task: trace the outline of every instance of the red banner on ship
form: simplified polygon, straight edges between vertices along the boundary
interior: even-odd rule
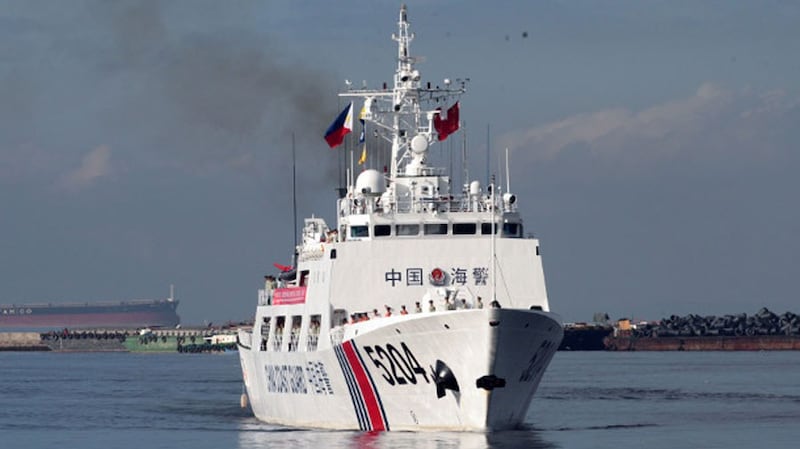
[[[272,304],[275,305],[284,305],[301,304],[305,303],[306,293],[307,287],[303,286],[304,287],[295,287],[279,288],[274,290]]]

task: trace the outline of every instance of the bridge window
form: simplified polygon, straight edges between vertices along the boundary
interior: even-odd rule
[[[424,235],[442,235],[447,234],[447,229],[448,227],[446,223],[436,223],[432,224],[424,224]]]
[[[390,236],[391,234],[391,226],[389,225],[375,225],[373,229],[373,234],[375,237]]]
[[[351,226],[350,229],[350,237],[353,238],[359,238],[368,237],[369,235],[369,230],[368,226]]]
[[[453,223],[453,235],[468,235],[475,234],[477,227],[476,223]]]
[[[486,235],[491,235],[492,233],[492,223],[482,223],[481,226],[481,234]],[[498,232],[500,227],[496,224],[494,226],[494,233]]]
[[[522,238],[522,224],[518,223],[503,223],[503,236],[513,238]]]
[[[419,234],[420,228],[419,224],[398,224],[396,227],[396,235],[401,236],[415,236]]]

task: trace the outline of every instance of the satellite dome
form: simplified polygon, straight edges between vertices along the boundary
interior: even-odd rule
[[[428,142],[425,136],[418,134],[411,139],[411,151],[415,154],[424,154],[428,147]]]
[[[481,192],[481,186],[479,181],[475,180],[469,184],[469,193],[472,195],[479,195]]]
[[[356,192],[368,195],[377,196],[385,192],[385,185],[386,183],[384,175],[375,169],[368,169],[359,174],[356,181]]]

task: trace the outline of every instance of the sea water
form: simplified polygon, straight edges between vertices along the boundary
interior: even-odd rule
[[[522,430],[495,433],[405,432],[372,433],[292,429],[260,423],[239,405],[242,386],[238,355],[89,353],[0,353],[0,448],[78,448],[82,449],[161,448],[223,449],[228,448],[481,448],[485,447],[512,448],[795,448],[800,447],[800,352],[684,352],[654,353],[558,352],[545,375]]]

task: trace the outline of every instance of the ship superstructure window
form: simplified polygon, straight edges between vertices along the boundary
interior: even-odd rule
[[[492,230],[493,224],[491,223],[482,223],[481,226],[481,234],[486,235],[490,235],[492,234]],[[500,226],[496,224],[494,226],[494,233],[496,233],[500,230]]]
[[[309,325],[307,341],[306,346],[306,351],[314,351],[317,349],[318,345],[321,323],[321,315],[311,315]]]
[[[375,225],[373,229],[373,235],[376,237],[390,236],[391,234],[391,226],[389,225]]]
[[[300,334],[302,323],[302,316],[297,315],[292,317],[292,321],[290,333],[289,337],[288,348],[289,351],[297,351]]]
[[[260,351],[267,351],[267,345],[269,336],[271,321],[271,317],[264,317],[262,322],[261,329],[261,336]]]
[[[519,238],[523,237],[522,236],[522,225],[519,223],[503,223],[503,237]]]
[[[341,326],[346,324],[348,315],[346,310],[342,309],[334,309],[333,313],[331,316],[331,327]]]
[[[447,234],[448,230],[448,225],[445,223],[432,223],[424,225],[424,235],[443,235]]]
[[[476,233],[477,226],[476,223],[453,223],[453,235],[471,235]]]
[[[419,235],[420,227],[418,224],[398,224],[396,227],[396,236],[415,236]]]
[[[275,318],[275,332],[272,341],[272,351],[280,351],[282,346],[285,323],[286,317],[280,316]]]
[[[360,225],[356,226],[350,226],[350,238],[364,238],[369,236],[369,227],[365,225]]]

